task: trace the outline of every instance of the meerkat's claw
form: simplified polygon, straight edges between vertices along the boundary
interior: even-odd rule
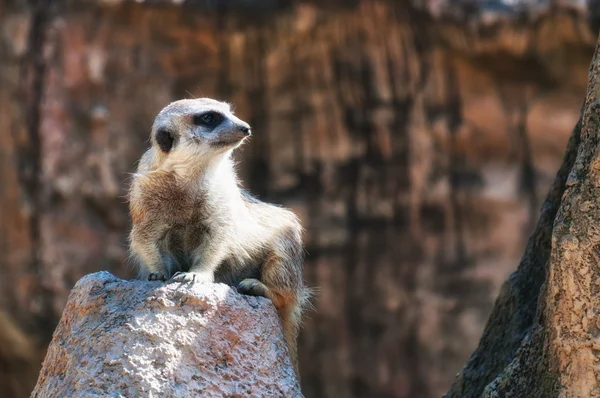
[[[239,293],[254,296],[258,296],[265,297],[269,298],[268,292],[268,288],[260,281],[256,279],[251,278],[247,278],[238,283],[237,290]]]
[[[202,273],[194,272],[176,272],[171,278],[168,282],[192,283],[205,283],[212,282],[212,278]]]
[[[150,281],[163,281],[163,282],[167,280],[166,275],[162,273],[150,273],[147,279]]]
[[[195,282],[195,276],[193,273],[181,272],[177,272],[170,278],[169,282],[191,283]]]

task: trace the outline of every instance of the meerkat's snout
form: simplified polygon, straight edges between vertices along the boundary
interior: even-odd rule
[[[237,123],[233,122],[235,127],[231,130],[233,130],[231,133],[236,136],[241,140],[245,139],[247,137],[251,136],[251,130],[249,125],[242,121],[241,121]]]
[[[246,136],[251,136],[251,130],[249,126],[240,126],[240,131]]]
[[[221,129],[218,129],[215,133],[214,138],[210,139],[211,145],[218,147],[236,147],[242,143],[245,139],[251,135],[250,126],[242,121],[237,122],[232,120],[225,126]]]

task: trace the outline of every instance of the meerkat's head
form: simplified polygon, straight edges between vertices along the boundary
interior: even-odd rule
[[[230,151],[240,145],[244,139],[251,135],[250,126],[245,122],[234,116],[228,104],[207,98],[197,98],[176,101],[163,108],[157,116],[152,127],[151,139],[153,147],[165,157],[186,160],[200,159],[207,160]]]

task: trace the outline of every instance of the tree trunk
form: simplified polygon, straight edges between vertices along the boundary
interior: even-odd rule
[[[600,356],[600,325],[598,310],[600,306],[600,272],[597,265],[600,261],[600,171],[599,144],[600,118],[597,107],[600,102],[600,48],[598,44],[590,68],[587,96],[580,119],[573,132],[560,170],[542,208],[541,218],[529,242],[518,269],[505,282],[477,348],[445,397],[500,397],[505,396],[550,397],[591,397],[600,395],[600,376],[597,366]]]

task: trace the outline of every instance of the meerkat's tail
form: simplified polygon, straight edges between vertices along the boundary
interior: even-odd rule
[[[279,314],[282,322],[284,337],[288,347],[288,351],[298,380],[300,383],[300,378],[297,341],[302,321],[303,312],[307,308],[313,308],[310,300],[314,294],[314,290],[304,287],[298,293],[296,299],[287,306],[284,307],[279,310]]]
[[[292,308],[283,308],[279,311],[283,329],[284,336],[287,346],[289,355],[296,375],[300,382],[300,378],[298,358],[297,340],[299,332],[301,320],[301,310],[295,306]]]

